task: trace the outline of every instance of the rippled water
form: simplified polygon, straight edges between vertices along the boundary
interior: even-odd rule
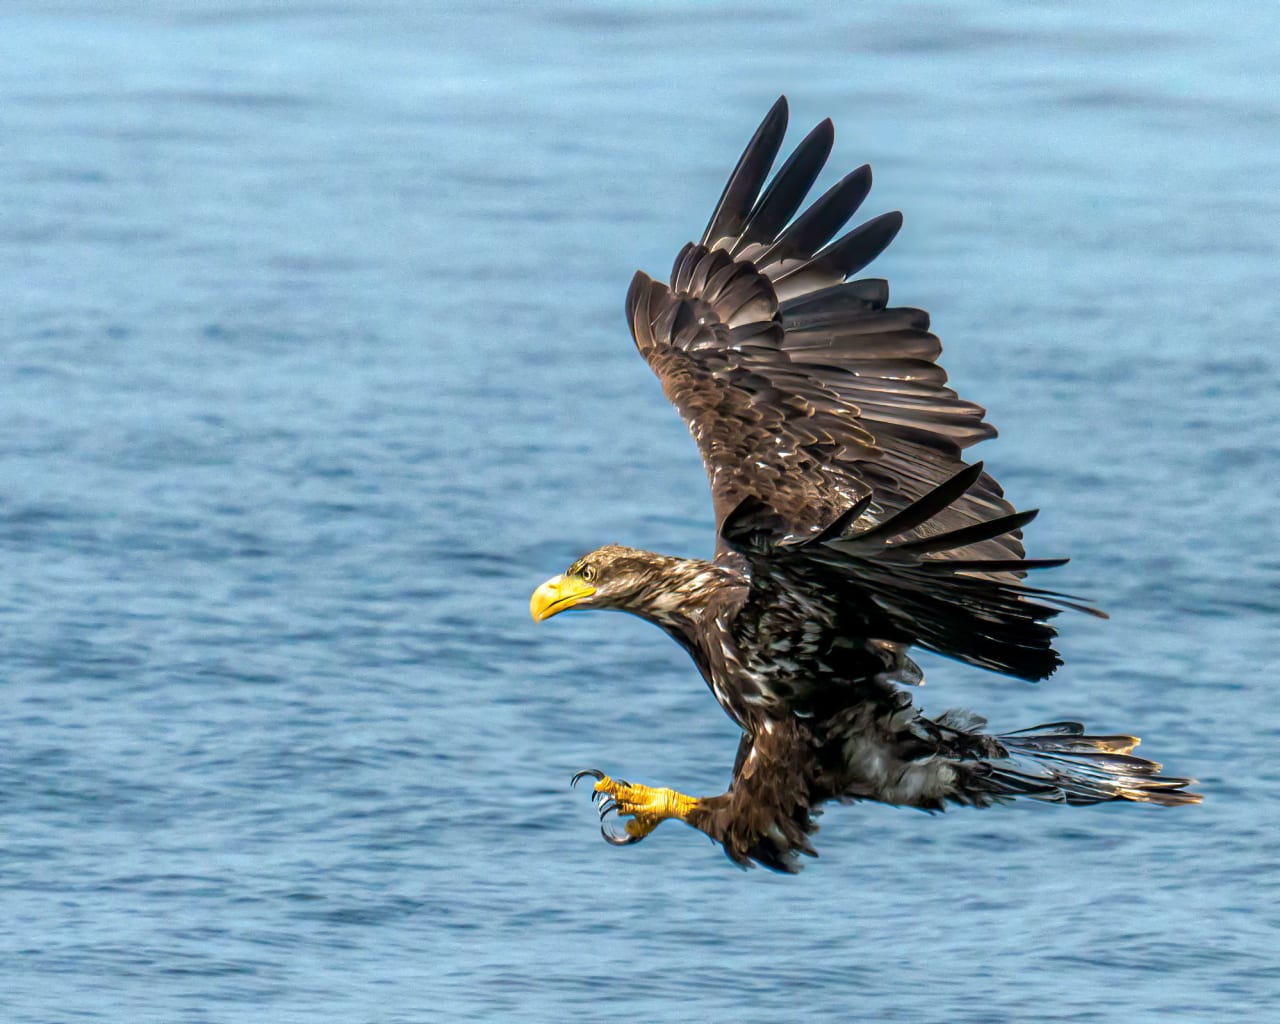
[[[0,14],[0,632],[0,1020],[33,1021],[815,1020],[992,1022],[1253,1020],[1280,992],[1277,773],[1277,267],[1280,263],[1280,20],[1272,3],[1149,7],[1097,3],[730,6],[603,4],[547,9],[393,3],[11,3]],[[878,175],[868,212],[904,208],[907,227],[876,269],[893,279],[896,300],[932,309],[954,379],[1004,431],[983,453],[1019,505],[1045,507],[1030,536],[1036,553],[1074,555],[1055,582],[1096,598],[1114,619],[1064,621],[1067,668],[1038,688],[931,659],[925,708],[971,705],[1007,729],[1065,715],[1147,736],[1143,751],[1201,779],[1207,803],[1188,809],[1018,807],[933,817],[882,807],[835,808],[823,820],[819,860],[797,879],[737,871],[699,835],[673,825],[624,852],[605,847],[569,774],[591,764],[698,793],[723,788],[735,735],[674,644],[626,616],[569,616],[535,629],[526,615],[529,589],[581,551],[611,539],[686,554],[710,549],[709,507],[695,450],[626,336],[621,297],[636,266],[664,275],[676,248],[699,230],[745,138],[780,91],[790,94],[798,128],[835,116],[837,170],[870,160]]]

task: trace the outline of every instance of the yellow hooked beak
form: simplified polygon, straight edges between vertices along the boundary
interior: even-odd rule
[[[530,603],[530,609],[533,619],[540,622],[560,612],[571,608],[582,600],[595,594],[596,589],[578,578],[564,575],[558,575],[546,581],[533,592]]]

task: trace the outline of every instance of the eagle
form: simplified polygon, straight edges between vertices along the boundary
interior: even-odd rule
[[[1163,776],[1160,764],[1135,756],[1136,736],[1088,733],[1080,723],[1064,721],[993,735],[976,713],[953,710],[928,718],[911,699],[924,674],[908,654],[912,645],[1022,680],[1041,681],[1060,665],[1050,621],[1064,608],[1105,616],[1068,595],[1030,586],[1026,574],[1067,560],[1026,558],[1021,532],[1037,512],[1015,510],[981,462],[966,463],[965,450],[996,433],[982,408],[950,390],[925,310],[890,305],[886,280],[856,276],[888,246],[903,224],[900,212],[885,213],[840,234],[868,195],[873,177],[866,164],[846,175],[806,207],[804,203],[834,146],[833,122],[824,119],[769,178],[789,121],[785,96],[771,107],[734,168],[701,239],[680,250],[667,284],[636,273],[624,305],[636,347],[685,421],[702,456],[712,492],[716,531],[711,560],[681,558],[609,544],[584,556],[533,591],[530,613],[537,622],[574,608],[624,611],[656,624],[687,651],[717,702],[742,732],[729,785],[720,795],[696,797],[587,770],[572,779],[591,778],[604,838],[614,845],[637,844],[668,818],[682,821],[718,842],[733,863],[791,873],[816,852],[811,840],[824,803],[871,800],[935,812],[951,804],[985,807],[1022,797],[1071,805],[1124,801],[1170,806],[1197,803],[1191,779]]]

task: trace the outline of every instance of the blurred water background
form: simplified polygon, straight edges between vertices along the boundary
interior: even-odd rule
[[[6,0],[0,21],[0,1021],[320,1021],[482,1020],[1102,1022],[1259,1020],[1280,992],[1278,621],[1277,268],[1280,264],[1280,9],[1273,3],[580,4],[74,2]],[[1065,716],[1147,737],[1142,751],[1201,781],[1207,803],[1192,809],[1018,807],[935,816],[866,805],[824,816],[819,859],[797,878],[738,872],[700,835],[670,824],[635,849],[608,849],[569,774],[589,765],[696,793],[721,791],[736,735],[674,644],[627,616],[568,616],[535,629],[526,612],[530,589],[584,550],[612,540],[688,555],[710,551],[710,507],[694,446],[631,345],[620,310],[634,268],[664,276],[678,247],[699,232],[743,143],[779,92],[792,98],[794,138],[828,114],[838,127],[829,181],[864,160],[877,170],[867,214],[903,208],[907,227],[872,271],[892,279],[896,301],[931,309],[953,380],[1003,431],[982,453],[1017,503],[1046,510],[1029,533],[1035,554],[1074,556],[1053,583],[1095,598],[1113,621],[1063,620],[1066,669],[1038,688],[927,657],[926,710],[969,705],[1007,729]]]

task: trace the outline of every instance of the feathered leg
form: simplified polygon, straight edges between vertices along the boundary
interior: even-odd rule
[[[628,845],[644,839],[664,820],[679,819],[720,844],[728,858],[743,868],[757,863],[776,871],[791,873],[800,869],[799,855],[817,856],[808,836],[818,829],[813,819],[819,813],[810,803],[812,738],[802,724],[784,719],[755,734],[743,733],[728,792],[708,797],[691,797],[670,789],[634,785],[592,769],[576,774],[574,783],[587,776],[596,780],[591,799],[599,804],[602,834],[612,845]],[[604,820],[611,812],[626,820],[623,835],[611,831]]]

